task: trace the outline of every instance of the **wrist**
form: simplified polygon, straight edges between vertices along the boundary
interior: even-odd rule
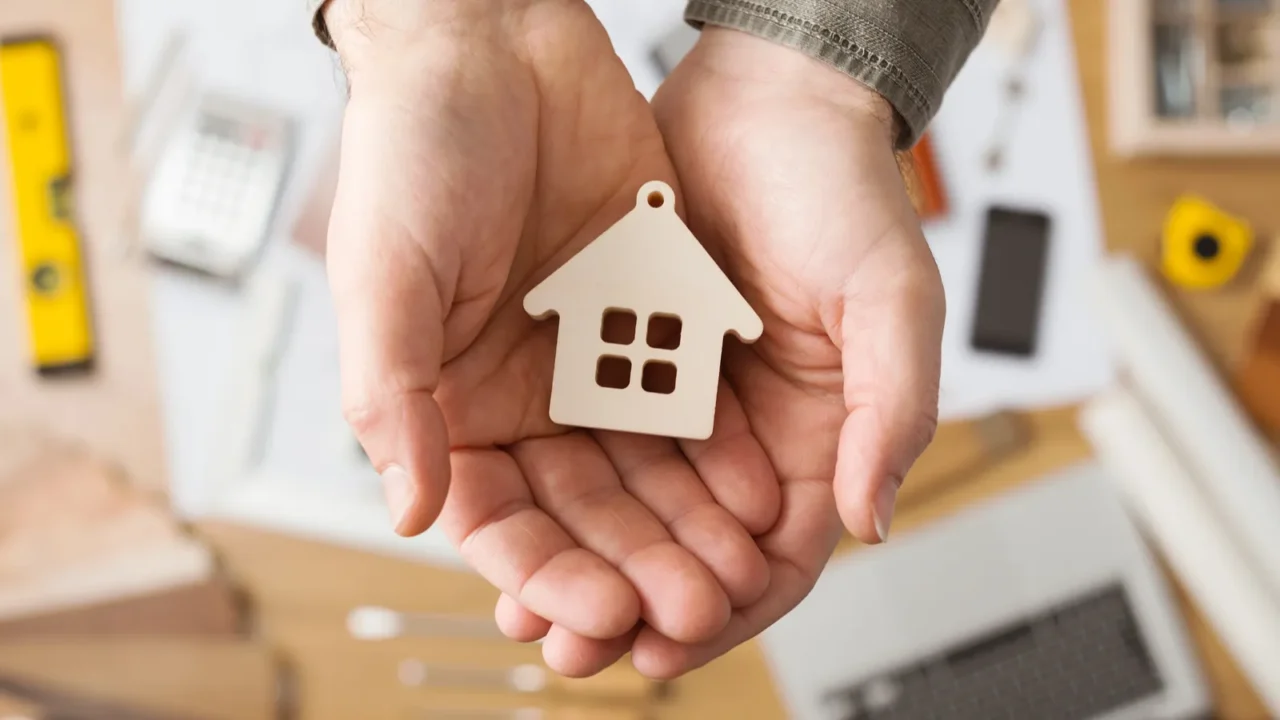
[[[750,92],[769,93],[777,96],[779,102],[801,99],[834,105],[862,131],[880,136],[892,147],[902,132],[902,119],[887,99],[869,86],[825,63],[789,46],[735,29],[706,25],[703,30],[696,51],[696,62],[729,82],[744,82],[754,89]]]
[[[881,136],[891,147],[896,144],[905,127],[904,121],[885,97],[872,88],[855,79],[836,72],[846,89],[837,100],[847,107],[854,120],[865,126],[868,131]]]
[[[529,8],[552,0],[438,0],[407,2],[403,0],[325,0],[318,15],[349,76],[371,65],[416,66],[415,61],[431,55],[449,56],[452,52],[487,44],[491,46],[509,39],[513,27]]]

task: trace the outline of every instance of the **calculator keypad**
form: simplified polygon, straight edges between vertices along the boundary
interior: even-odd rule
[[[283,122],[257,122],[252,114],[216,107],[204,107],[190,128],[168,154],[157,173],[148,202],[145,232],[153,252],[168,259],[221,275],[235,272],[266,238],[278,193],[285,176],[286,127]]]

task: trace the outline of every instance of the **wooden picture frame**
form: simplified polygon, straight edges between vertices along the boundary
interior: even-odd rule
[[[1110,148],[1120,156],[1183,156],[1280,155],[1280,3],[1275,0],[1109,0],[1108,4],[1109,102]]]

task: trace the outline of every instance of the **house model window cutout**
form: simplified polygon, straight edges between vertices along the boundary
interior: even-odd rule
[[[744,342],[755,342],[763,332],[762,321],[675,212],[675,194],[667,184],[655,180],[640,187],[635,208],[526,295],[524,309],[537,320],[558,314],[559,326],[550,404],[550,417],[557,424],[703,440],[712,434],[724,336],[731,333]]]

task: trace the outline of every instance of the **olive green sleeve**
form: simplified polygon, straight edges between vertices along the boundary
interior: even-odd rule
[[[902,120],[903,131],[898,143],[902,149],[914,145],[936,113],[948,88],[983,34],[998,0],[689,0],[685,16],[687,21],[699,28],[709,24],[741,30],[793,48],[830,65],[877,91],[893,106]]]

